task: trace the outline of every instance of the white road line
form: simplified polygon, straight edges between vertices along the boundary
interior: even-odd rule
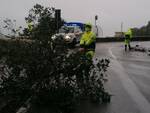
[[[150,104],[147,100],[139,90],[134,82],[130,79],[128,75],[125,71],[122,65],[117,61],[117,57],[113,54],[111,49],[113,48],[109,48],[109,51],[110,55],[115,59],[113,60],[112,61],[112,68],[116,73],[119,77],[123,85],[123,86],[128,93],[136,104],[138,105],[138,109],[142,112],[140,113],[150,113]]]
[[[117,60],[117,58],[112,52],[112,47],[110,47],[109,50],[108,50],[113,59]]]

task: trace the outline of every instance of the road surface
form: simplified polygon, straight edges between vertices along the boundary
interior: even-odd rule
[[[150,56],[149,56],[145,53],[132,51],[130,52],[125,52],[124,49],[123,43],[98,43],[96,49],[96,57],[101,58],[109,58],[111,63],[107,73],[108,75],[108,81],[106,84],[106,89],[113,95],[112,98],[111,103],[101,106],[103,105],[86,105],[86,109],[85,113],[150,113]],[[146,47],[150,46],[150,42],[133,42],[132,45],[141,44],[139,45],[146,46]]]

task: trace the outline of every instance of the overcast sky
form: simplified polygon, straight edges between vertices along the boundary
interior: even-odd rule
[[[62,17],[67,21],[75,21],[86,22],[90,22],[94,24],[94,16],[98,14],[98,24],[102,27],[104,34],[104,36],[113,36],[115,31],[120,31],[121,29],[121,22],[123,22],[123,31],[125,31],[130,27],[140,27],[147,24],[147,23],[150,19],[150,0],[0,0],[0,22],[2,22],[2,19],[7,18],[16,19],[18,24],[21,25],[25,25],[25,21],[24,19],[28,14],[29,9],[30,9],[37,3],[38,3],[45,6],[54,7],[62,10]]]

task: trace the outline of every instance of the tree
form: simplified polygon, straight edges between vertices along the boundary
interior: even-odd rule
[[[150,22],[148,22],[148,24],[144,26],[143,26],[140,28],[134,28],[132,29],[133,33],[133,36],[150,36]]]
[[[24,33],[29,35],[30,33],[31,37],[31,38],[43,41],[46,40],[50,40],[51,36],[55,33],[56,33],[57,28],[56,27],[56,23],[54,15],[55,11],[55,8],[44,7],[38,4],[36,4],[29,12],[28,18],[27,16],[25,19],[27,23],[32,23],[33,27],[33,30],[32,31],[28,31],[28,28],[24,29]],[[61,27],[63,25],[64,21],[65,20],[61,20],[61,24],[57,27]]]

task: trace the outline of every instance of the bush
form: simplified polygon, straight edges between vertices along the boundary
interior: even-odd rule
[[[14,41],[9,43],[9,47],[7,51],[3,52],[5,53],[5,57],[3,57],[1,71],[5,72],[2,76],[2,81],[0,90],[1,98],[5,98],[10,102],[6,104],[8,109],[1,109],[1,112],[9,113],[12,112],[12,113],[18,109],[22,106],[26,106],[30,105],[28,112],[38,113],[39,109],[38,108],[42,109],[52,110],[59,113],[60,111],[66,113],[70,113],[79,104],[81,100],[86,99],[90,100],[93,102],[100,102],[100,103],[110,100],[105,97],[109,97],[109,94],[104,90],[105,72],[109,64],[109,60],[105,59],[100,60],[96,59],[94,62],[85,59],[83,60],[81,54],[75,52],[70,55],[66,48],[61,49],[61,53],[56,50],[52,50],[51,46],[43,44],[38,41],[29,43],[20,41]],[[6,42],[6,48],[8,45]]]

